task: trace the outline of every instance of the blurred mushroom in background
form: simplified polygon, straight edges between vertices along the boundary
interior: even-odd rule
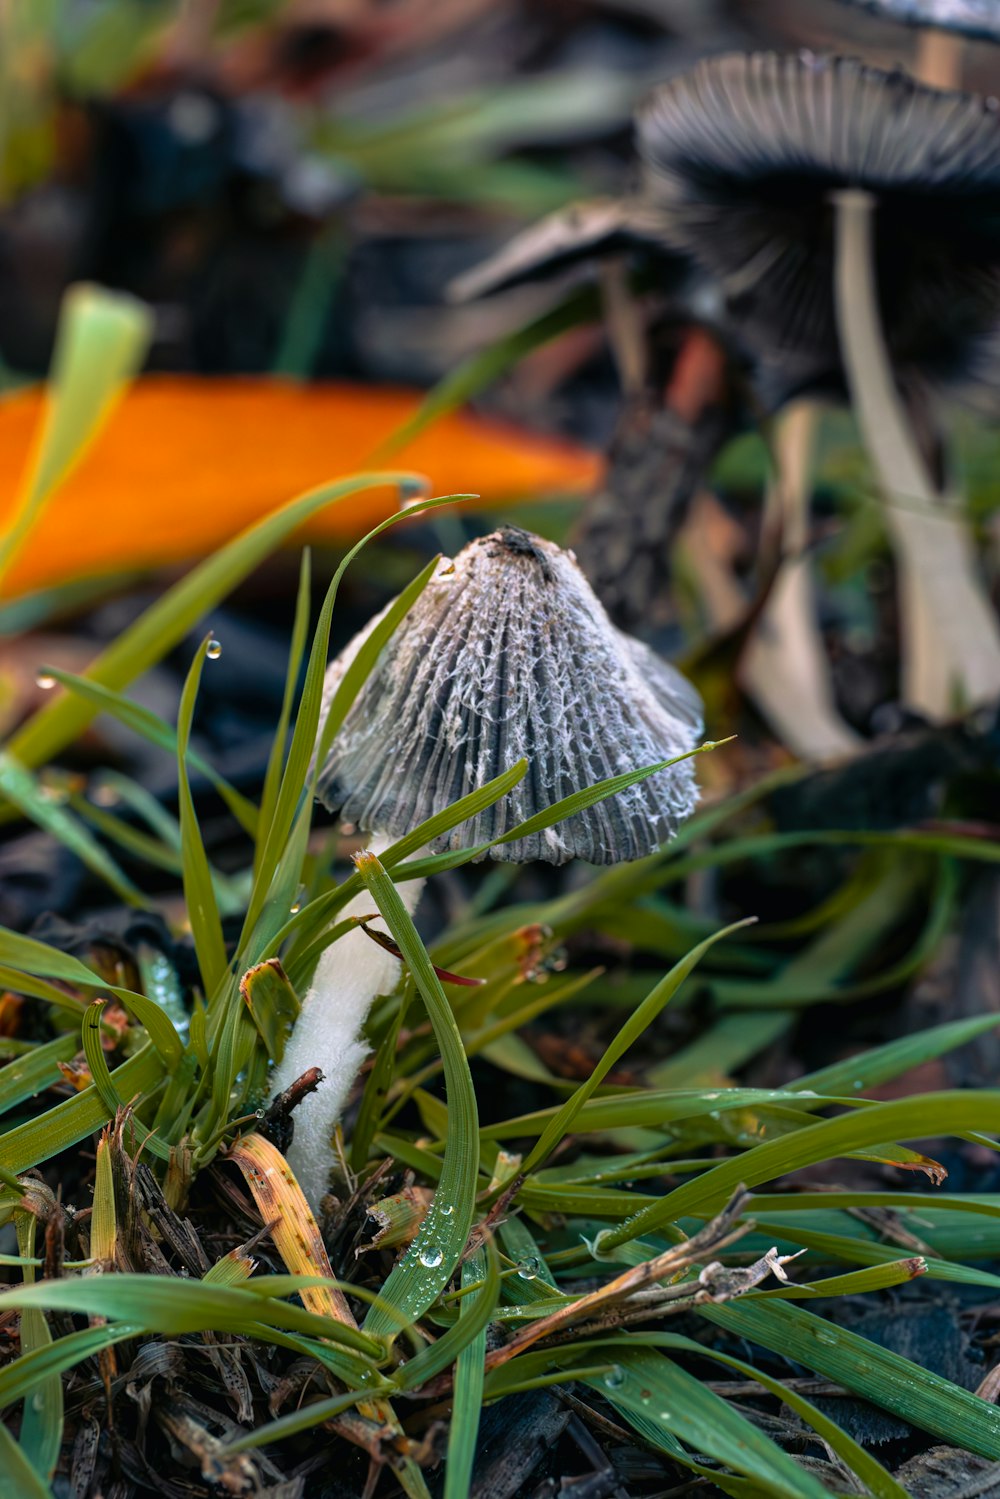
[[[954,498],[942,496],[933,416],[942,392],[966,393],[995,411],[1000,393],[989,358],[1000,328],[1000,222],[993,207],[1000,182],[1000,116],[987,99],[936,90],[848,59],[739,53],[707,60],[659,88],[639,114],[639,142],[647,172],[647,192],[664,208],[671,243],[718,280],[737,334],[755,362],[770,405],[780,406],[793,395],[848,391],[887,500],[885,512],[899,566],[903,630],[902,697],[906,705],[934,719],[1000,695],[1000,629],[976,571],[964,518]],[[877,217],[876,245],[868,247],[871,217]]]

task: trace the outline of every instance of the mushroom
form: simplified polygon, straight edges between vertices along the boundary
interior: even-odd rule
[[[965,387],[996,408],[998,391],[988,373],[990,344],[1000,326],[1000,221],[994,207],[1000,184],[1000,118],[992,102],[956,92],[942,92],[847,58],[737,54],[708,59],[657,89],[638,117],[647,193],[662,207],[671,243],[717,279],[748,347],[764,351],[764,365],[789,390],[849,389],[866,444],[890,501],[886,513],[900,565],[904,644],[903,699],[931,717],[947,714],[958,696],[973,704],[994,700],[1000,690],[1000,629],[976,573],[961,515],[941,498],[910,432],[903,401],[914,410],[929,392]],[[877,245],[871,248],[872,219],[877,217]]]
[[[665,215],[646,194],[583,201],[556,212],[521,232],[490,258],[453,281],[447,290],[451,301],[491,294],[526,281],[597,267],[603,287],[605,320],[626,399],[611,446],[606,482],[585,508],[572,541],[580,564],[615,624],[651,637],[669,620],[669,554],[698,484],[723,443],[740,425],[729,354],[713,316],[711,293],[689,256],[671,247]],[[623,271],[634,270],[638,286],[667,307],[647,331],[640,325]]]
[[[522,530],[507,527],[469,544],[452,561],[444,560],[377,660],[336,738],[318,779],[318,794],[327,807],[361,828],[379,850],[525,757],[528,772],[505,798],[429,844],[432,852],[491,842],[553,803],[601,780],[691,751],[701,732],[701,703],[695,691],[675,669],[612,625],[569,552]],[[321,1067],[326,1081],[299,1106],[289,1159],[307,1195],[315,1202],[323,1192],[330,1161],[330,1137],[366,1049],[360,1034],[371,1002],[394,986],[394,959],[355,929],[324,952],[272,1085],[278,1092],[310,1066]],[[643,857],[670,839],[695,805],[697,793],[692,762],[687,759],[571,816],[555,827],[490,848],[492,859],[561,864],[574,857],[605,865]],[[377,615],[329,666],[326,687],[327,702],[378,619]],[[343,908],[339,920],[371,912],[367,894]],[[409,881],[400,890],[412,914],[423,881]]]

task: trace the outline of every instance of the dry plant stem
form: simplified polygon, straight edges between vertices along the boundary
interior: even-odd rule
[[[357,928],[345,934],[323,953],[282,1059],[272,1076],[272,1093],[280,1092],[310,1067],[319,1066],[325,1080],[296,1107],[294,1136],[287,1159],[310,1204],[316,1208],[325,1191],[334,1156],[330,1137],[341,1116],[360,1066],[369,1050],[361,1032],[374,999],[393,990],[401,974],[400,960],[373,942],[364,931]],[[372,898],[365,890],[338,913],[338,924],[352,916],[371,916]],[[401,898],[412,916],[425,882],[415,879],[400,886]],[[376,833],[368,846],[375,853],[381,852],[392,840]]]
[[[708,1259],[753,1229],[750,1219],[740,1224],[739,1219],[748,1199],[746,1190],[740,1187],[724,1210],[695,1235],[652,1259],[626,1270],[598,1289],[521,1329],[507,1344],[487,1355],[486,1368],[491,1369],[506,1362],[527,1347],[561,1332],[570,1324],[580,1322],[591,1313],[606,1314],[611,1307],[664,1280],[678,1275],[695,1265]],[[677,1286],[677,1294],[694,1297],[702,1288],[698,1286]]]
[[[764,521],[781,532],[783,560],[770,596],[748,646],[743,670],[748,689],[764,718],[785,745],[803,760],[821,762],[857,754],[862,742],[838,713],[833,696],[829,664],[819,632],[813,581],[806,549],[817,414],[813,404],[801,402],[789,409],[779,424],[775,445],[778,470],[768,487]]]
[[[898,562],[903,652],[901,694],[904,703],[935,720],[946,718],[959,706],[986,704],[1000,695],[1000,631],[994,611],[975,573],[975,559],[960,509],[939,498],[914,441],[892,373],[879,319],[872,253],[872,197],[863,191],[851,190],[836,194],[836,304],[842,351],[857,421],[887,500],[885,511]]]

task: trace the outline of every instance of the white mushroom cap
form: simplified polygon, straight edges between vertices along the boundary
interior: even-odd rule
[[[646,647],[613,627],[571,554],[522,530],[506,528],[468,544],[452,562],[444,562],[382,652],[340,731],[319,777],[318,793],[325,804],[362,828],[399,836],[526,757],[530,765],[524,779],[501,801],[431,845],[437,851],[489,841],[566,796],[600,781],[683,753],[696,745],[702,728],[700,699],[685,678]],[[490,850],[496,860],[562,863],[574,858],[604,865],[645,856],[673,836],[698,799],[691,760],[656,774],[549,829]],[[329,701],[375,620],[330,665],[325,688]]]

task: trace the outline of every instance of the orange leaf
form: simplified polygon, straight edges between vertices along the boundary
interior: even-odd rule
[[[343,384],[301,385],[274,379],[156,376],[140,379],[125,396],[90,451],[50,501],[9,571],[4,590],[10,596],[74,580],[181,563],[205,555],[295,494],[366,467],[373,452],[419,409],[421,393],[400,389]],[[483,509],[549,492],[583,492],[598,479],[603,462],[588,450],[464,413],[445,415],[392,457],[394,466],[426,473],[435,494],[476,491]],[[9,522],[18,483],[42,407],[41,389],[17,393],[0,402],[0,530]],[[384,496],[374,491],[322,512],[302,530],[302,539],[337,542],[355,538],[384,516]]]

